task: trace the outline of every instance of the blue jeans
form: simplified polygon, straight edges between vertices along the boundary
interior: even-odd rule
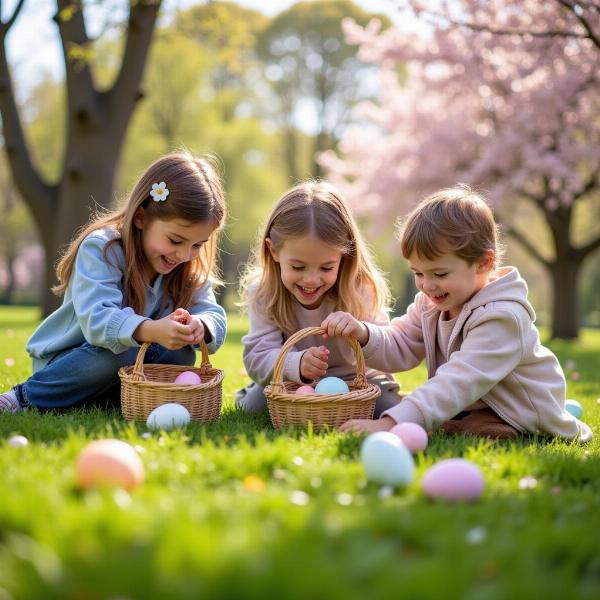
[[[66,350],[56,355],[42,368],[34,373],[29,379],[13,388],[20,403],[23,408],[33,407],[42,410],[65,408],[87,404],[107,406],[111,404],[118,405],[120,398],[120,380],[118,374],[119,368],[134,364],[139,348],[132,348],[120,354],[115,354],[108,350],[85,343],[81,346]],[[145,354],[144,363],[161,364],[194,365],[196,357],[195,350],[189,345],[179,350],[171,351],[157,344],[151,344]]]

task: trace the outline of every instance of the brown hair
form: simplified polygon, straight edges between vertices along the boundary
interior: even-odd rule
[[[501,259],[503,249],[499,241],[499,231],[491,209],[482,196],[466,185],[460,184],[453,187],[440,190],[423,199],[412,212],[398,224],[402,255],[407,259],[415,252],[421,257],[432,260],[447,252],[454,254],[472,265],[487,252],[491,251],[494,255],[493,267],[496,268]]]
[[[134,217],[138,208],[143,207],[146,219],[159,219],[167,221],[178,218],[192,222],[213,221],[219,229],[225,218],[225,206],[224,195],[219,176],[210,159],[205,157],[196,157],[185,150],[163,156],[154,162],[141,176],[130,194],[124,207],[119,210],[94,214],[89,223],[78,232],[59,262],[56,271],[59,284],[52,289],[56,294],[63,294],[67,288],[73,271],[76,255],[83,240],[92,232],[105,227],[113,228],[118,236],[105,245],[104,256],[108,261],[108,250],[114,244],[119,244],[123,249],[125,256],[125,267],[123,293],[125,302],[138,314],[143,313],[145,301],[145,284],[144,276],[146,260],[142,247],[142,232],[134,224]],[[205,284],[210,276],[216,277],[217,229],[202,247],[197,257],[178,266],[166,276],[166,292],[176,307],[189,308],[195,288]],[[165,182],[170,194],[166,201],[156,202],[151,199],[150,192],[153,183]]]
[[[261,307],[269,318],[284,332],[292,333],[298,329],[293,309],[292,295],[282,283],[279,263],[275,262],[265,240],[270,239],[275,249],[280,249],[287,239],[313,234],[326,243],[342,251],[342,259],[336,283],[328,293],[335,298],[336,309],[349,312],[359,319],[373,318],[379,310],[387,308],[390,298],[388,286],[361,235],[352,214],[338,191],[331,185],[325,182],[307,181],[289,190],[276,204],[257,245],[241,282],[241,294],[243,301]],[[247,291],[251,286],[253,290],[251,299]]]

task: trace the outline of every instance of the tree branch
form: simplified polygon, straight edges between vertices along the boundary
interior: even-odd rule
[[[25,0],[19,0],[15,8],[11,17],[5,22],[0,22],[0,38],[3,40],[17,18],[24,4]],[[1,1],[0,6],[1,8]]]
[[[551,263],[539,253],[539,252],[529,241],[522,233],[513,227],[509,227],[506,231],[507,235],[509,235],[521,244],[524,248],[533,258],[544,266],[548,269],[551,269]]]
[[[599,248],[600,248],[600,235],[594,239],[578,249],[577,251],[580,255],[582,259],[590,254]]]
[[[536,31],[516,29],[495,28],[487,25],[483,25],[471,22],[454,19],[445,14],[428,11],[428,14],[435,18],[447,20],[446,21],[451,25],[468,29],[477,32],[485,32],[502,36],[525,36],[540,37],[544,38],[553,37],[588,39],[589,36],[575,31],[561,30],[552,30]],[[435,25],[435,20],[430,20],[430,24]]]
[[[152,37],[156,19],[161,5],[161,0],[140,0],[130,7],[130,11],[127,32],[127,38],[121,67],[112,89],[107,94],[109,103],[113,105],[121,103],[127,97],[134,97],[137,101],[142,95],[139,83],[142,79],[145,60]]]
[[[600,37],[593,29],[588,19],[584,16],[583,12],[576,10],[576,6],[581,7],[580,2],[576,5],[566,0],[556,0],[557,3],[563,7],[575,17],[581,24],[588,34],[587,36],[600,50]]]
[[[57,0],[57,13],[54,18],[59,30],[65,65],[67,92],[67,98],[86,103],[90,93],[95,91],[89,60],[85,54],[85,50],[89,47],[90,41],[85,28],[83,13],[83,0]]]

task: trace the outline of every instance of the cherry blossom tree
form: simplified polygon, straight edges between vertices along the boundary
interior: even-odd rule
[[[363,28],[351,22],[344,23],[348,40],[360,45],[360,58],[382,66],[382,91],[380,104],[364,103],[355,110],[361,124],[347,132],[340,146],[340,154],[327,153],[320,157],[330,176],[355,201],[356,209],[383,224],[406,210],[422,195],[440,187],[464,181],[486,191],[507,234],[519,242],[550,275],[553,289],[552,336],[570,339],[578,335],[577,282],[583,263],[600,247],[600,225],[573,226],[600,197],[600,9],[598,1],[549,0],[545,3],[534,0],[414,0],[398,4],[427,26],[408,34],[395,29],[380,33],[376,21]],[[531,225],[515,208],[530,205],[548,231],[544,240],[535,239]]]

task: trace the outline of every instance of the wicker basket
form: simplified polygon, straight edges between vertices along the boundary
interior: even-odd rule
[[[223,371],[212,367],[209,361],[206,343],[201,342],[202,361],[199,367],[159,364],[144,364],[143,360],[149,344],[145,343],[141,346],[134,365],[120,368],[119,375],[121,382],[121,409],[126,420],[146,420],[151,411],[164,403],[177,403],[185,407],[189,412],[193,421],[209,422],[219,419],[221,410]],[[200,377],[202,383],[197,385],[179,385],[172,382],[183,371],[192,371]]]
[[[368,383],[364,373],[365,369],[364,358],[359,344],[354,338],[345,338],[352,346],[356,359],[356,376],[349,386],[350,392],[339,394],[295,394],[296,390],[301,384],[282,381],[283,364],[288,351],[300,340],[311,335],[321,335],[326,331],[319,327],[310,327],[301,330],[290,337],[283,346],[277,359],[271,384],[265,388],[265,394],[272,423],[275,428],[290,426],[306,426],[310,421],[316,430],[326,426],[337,427],[349,419],[369,419],[373,417],[375,402],[381,391],[377,385]]]

